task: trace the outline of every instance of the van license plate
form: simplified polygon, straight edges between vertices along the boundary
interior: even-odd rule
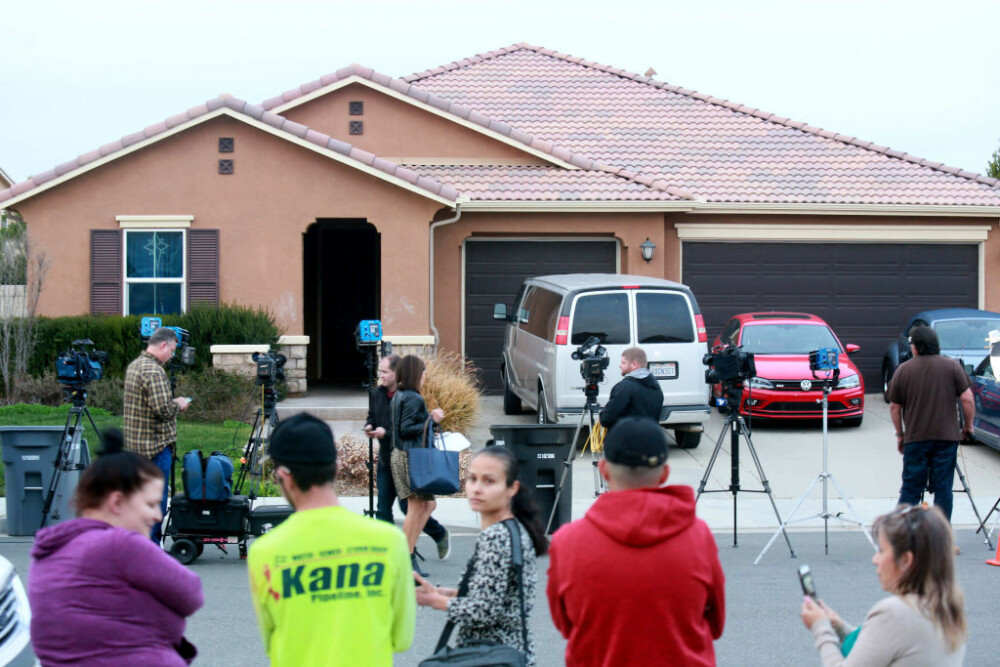
[[[658,379],[673,379],[677,378],[677,362],[651,362],[649,365],[649,369],[654,377]]]

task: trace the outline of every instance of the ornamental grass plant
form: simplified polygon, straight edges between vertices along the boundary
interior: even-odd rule
[[[478,419],[480,411],[480,385],[474,366],[457,353],[445,352],[424,359],[427,365],[421,391],[428,409],[442,408],[446,414],[441,426],[441,430],[462,433],[467,435]]]

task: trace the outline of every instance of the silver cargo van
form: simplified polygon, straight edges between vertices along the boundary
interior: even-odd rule
[[[703,356],[707,351],[707,333],[697,302],[689,287],[671,281],[640,276],[616,274],[567,274],[532,277],[523,283],[509,312],[505,304],[495,304],[494,319],[507,321],[501,369],[504,392],[504,409],[507,414],[520,413],[522,402],[537,411],[540,424],[579,419],[585,405],[584,382],[580,372],[580,362],[571,358],[572,353],[594,335],[608,351],[610,361],[597,401],[602,406],[607,402],[611,388],[621,380],[618,362],[624,349],[639,346],[647,353],[649,369],[659,381],[665,399],[659,422],[673,431],[679,447],[696,448],[710,413],[708,388],[704,380]]]

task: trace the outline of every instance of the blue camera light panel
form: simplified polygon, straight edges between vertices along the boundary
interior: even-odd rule
[[[162,319],[159,317],[146,316],[141,319],[141,335],[144,339],[150,337],[154,331],[162,326]]]
[[[379,343],[382,339],[382,325],[380,320],[362,320],[359,325],[359,335],[361,343]]]
[[[839,368],[839,351],[835,348],[822,348],[809,353],[810,369],[817,371],[831,371]]]

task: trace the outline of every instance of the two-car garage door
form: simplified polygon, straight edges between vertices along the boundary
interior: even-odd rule
[[[732,314],[763,310],[787,310],[809,312],[824,318],[833,328],[842,342],[861,345],[861,351],[851,357],[862,371],[869,392],[880,388],[881,358],[887,346],[915,312],[938,307],[978,307],[978,245],[955,243],[782,243],[748,242],[737,243],[685,241],[682,247],[682,279],[697,296],[712,341]]]
[[[921,310],[943,307],[979,307],[979,246],[975,243],[936,243],[732,242],[685,240],[682,244],[682,281],[691,287],[697,297],[712,340],[729,318],[736,313],[764,310],[809,311],[827,320],[843,342],[861,345],[861,351],[852,357],[864,374],[867,391],[879,390],[882,354],[910,317]],[[492,320],[493,305],[501,301],[510,307],[524,278],[537,275],[579,272],[617,272],[618,244],[612,240],[468,240],[465,245],[464,344],[466,357],[478,367],[487,392],[500,391],[499,370],[504,324]]]

